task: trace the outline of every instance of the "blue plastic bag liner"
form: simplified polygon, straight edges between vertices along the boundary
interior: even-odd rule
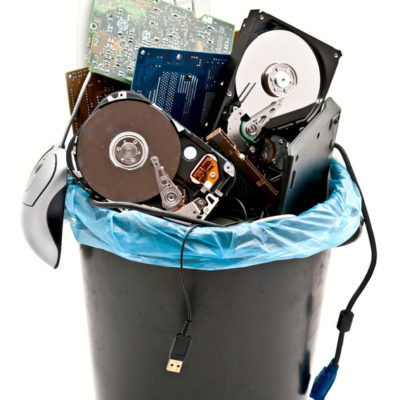
[[[245,267],[280,260],[307,257],[333,247],[340,245],[349,239],[359,227],[361,211],[361,196],[356,186],[351,179],[345,167],[336,160],[331,161],[330,198],[299,215],[273,220],[260,220],[253,222],[247,222],[228,227],[197,227],[190,235],[185,245],[184,256],[184,268],[207,270],[216,270]],[[91,206],[88,201],[89,194],[76,184],[70,184],[67,191],[66,202],[66,217],[69,221],[75,237],[79,243],[108,251],[133,261],[160,266],[179,267],[181,246],[188,227],[137,211],[127,211],[119,212]]]

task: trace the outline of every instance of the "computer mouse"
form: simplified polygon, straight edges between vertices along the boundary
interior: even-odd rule
[[[67,173],[66,154],[65,149],[53,145],[41,158],[35,166],[28,180],[23,198],[22,217],[22,224],[25,237],[33,250],[41,259],[54,268],[57,268],[60,260],[64,212],[64,205],[67,181]]]

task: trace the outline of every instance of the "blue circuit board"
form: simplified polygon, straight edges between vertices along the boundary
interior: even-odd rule
[[[217,87],[223,79],[224,69],[230,55],[154,48],[142,47],[138,50],[138,55],[132,87],[133,90],[142,94],[191,131],[200,137],[204,136],[208,131],[205,124]]]

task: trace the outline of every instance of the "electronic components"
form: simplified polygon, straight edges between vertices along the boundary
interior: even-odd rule
[[[208,130],[205,124],[216,91],[223,79],[224,70],[229,57],[228,55],[199,52],[151,48],[144,47],[139,49],[132,86],[132,90],[142,94],[194,133],[200,137],[205,136]]]
[[[205,190],[210,190],[219,179],[220,178],[219,174],[218,163],[216,157],[211,154],[206,154],[199,162],[193,170],[190,175],[191,181],[197,184],[203,185]]]
[[[234,25],[228,23],[209,16],[204,16],[197,20],[192,12],[160,0],[132,0],[128,1],[118,0],[95,0],[90,25],[90,32],[92,33],[91,46],[89,57],[89,65],[92,72],[98,73],[131,84],[139,49],[141,46],[204,52],[229,54],[232,48],[234,33]]]
[[[248,146],[257,141],[263,128],[280,128],[293,124],[306,123],[320,109],[334,74],[341,52],[276,18],[258,10],[252,10],[244,21],[232,51],[232,55],[225,71],[224,83],[216,95],[209,118],[209,126],[214,130],[219,127],[223,128],[241,151],[245,151]]]
[[[70,169],[78,182],[98,200],[118,202],[145,203],[173,213],[205,220],[220,203],[239,208],[239,214],[246,219],[283,213],[300,213],[315,202],[324,200],[327,192],[328,167],[336,132],[332,121],[338,119],[339,110],[332,100],[325,98],[341,54],[338,50],[260,10],[252,10],[243,23],[229,57],[233,39],[233,25],[209,17],[195,18],[191,12],[162,1],[133,0],[128,3],[121,0],[95,0],[90,28],[92,35],[89,69],[94,73],[85,92],[85,100],[74,123],[75,130],[81,127],[69,150]],[[72,107],[87,70],[78,70],[68,74],[70,101]],[[220,206],[217,217],[227,217]],[[124,90],[129,82],[132,91]]]
[[[236,147],[233,141],[220,129],[218,129],[208,136],[206,140],[213,143],[221,150],[223,154],[231,160],[237,169],[241,171],[254,185],[263,195],[265,199],[265,204],[270,206],[276,199],[278,192],[273,186],[261,173],[248,158],[245,154],[241,153]]]
[[[160,206],[169,212],[186,213],[190,207],[191,217],[205,219],[217,205],[220,199],[228,193],[234,182],[235,170],[231,162],[149,102],[142,96],[130,91],[121,91],[111,95],[104,99],[72,140],[68,149],[68,160],[70,171],[78,182],[96,198],[119,202],[138,203],[148,201],[154,202],[159,195]]]

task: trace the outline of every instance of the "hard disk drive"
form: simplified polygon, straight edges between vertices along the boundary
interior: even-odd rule
[[[259,10],[252,10],[244,21],[232,51],[231,57],[225,70],[224,79],[214,100],[208,123],[212,131],[218,128],[223,128],[241,151],[245,151],[249,145],[257,141],[263,128],[271,129],[276,128],[284,129],[288,126],[298,125],[309,121],[320,109],[325,98],[341,55],[340,51],[274,17]]]
[[[132,91],[120,91],[108,96],[102,101],[73,138],[68,147],[67,156],[70,171],[76,180],[97,199],[133,203],[149,202],[171,212],[186,215],[192,218],[205,219],[229,191],[235,181],[235,169],[232,163],[157,107],[142,96]]]

